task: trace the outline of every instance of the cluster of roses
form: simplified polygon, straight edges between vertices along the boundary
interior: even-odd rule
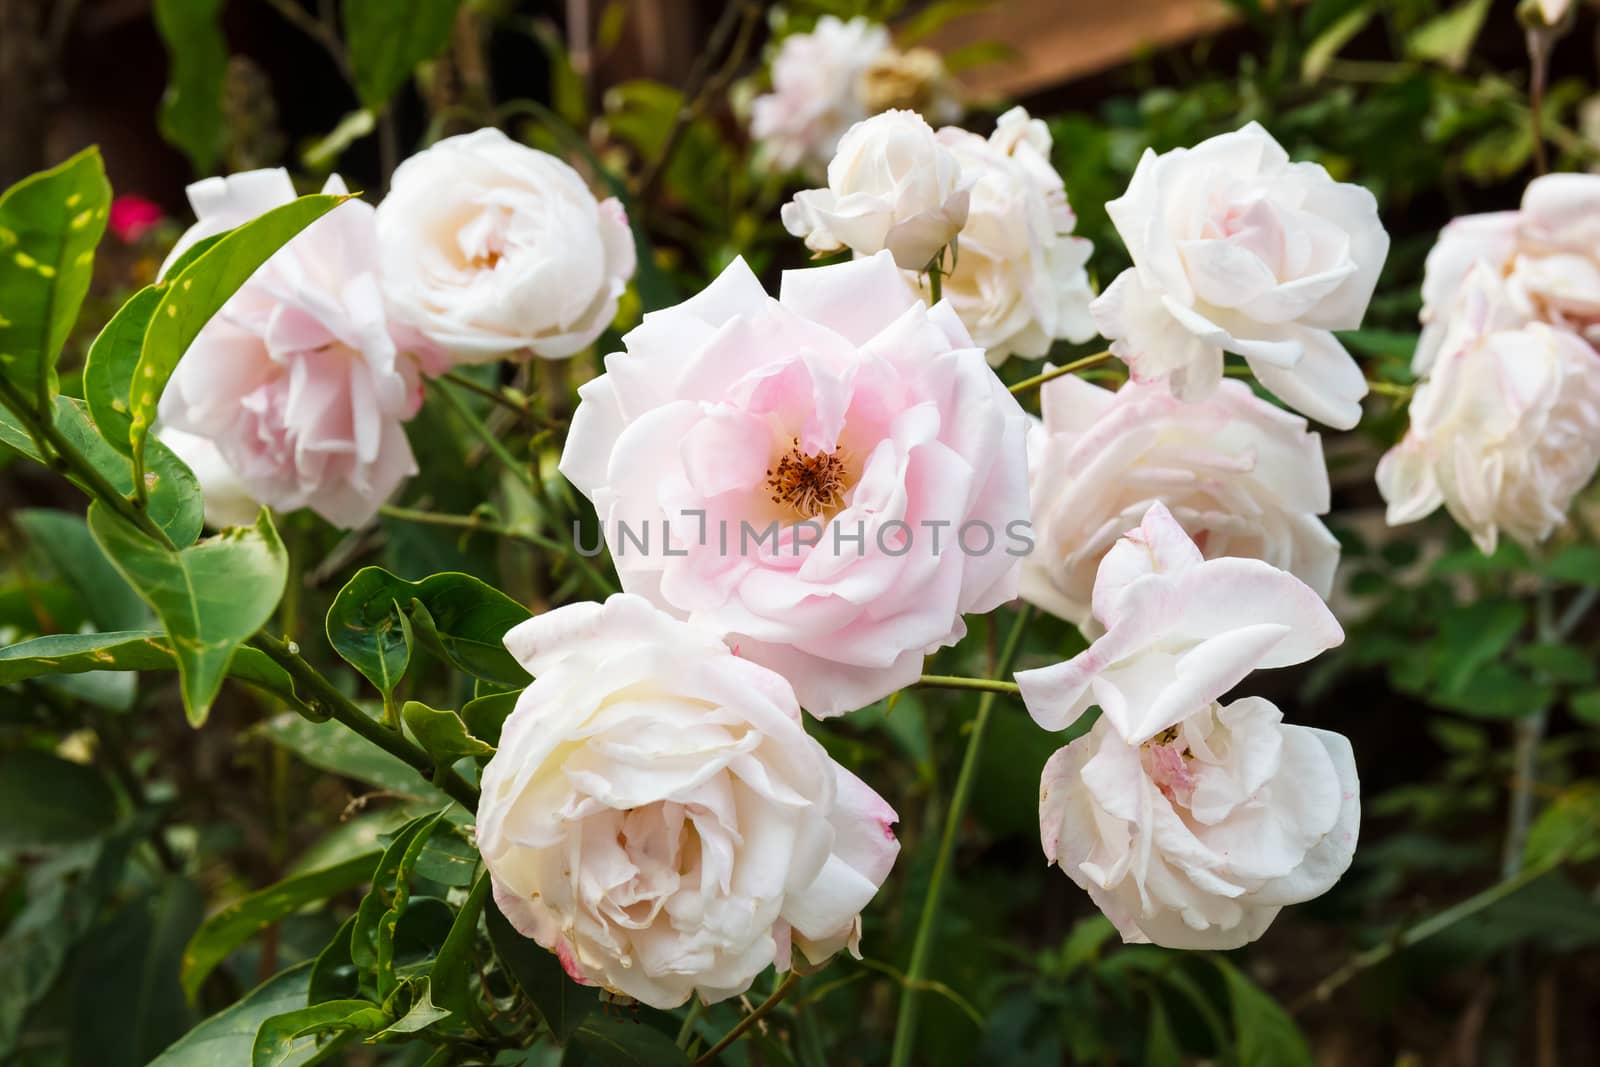
[[[1107,206],[1135,264],[1095,298],[1045,125],[1013,109],[988,139],[893,109],[830,132],[860,71],[805,94],[801,55],[884,49],[888,38],[824,18],[813,35],[786,41],[756,128],[776,131],[794,90],[793,137],[831,145],[826,187],[800,192],[782,215],[814,251],[851,250],[851,260],[786,272],[775,300],[740,259],[684,303],[645,315],[581,393],[559,468],[595,505],[626,593],[545,613],[505,637],[533,677],[483,775],[477,834],[500,908],[519,929],[559,955],[569,974],[661,1007],[740,994],[761,971],[857,948],[863,911],[895,863],[894,810],[805,733],[801,709],[822,719],[862,708],[918,681],[926,655],[963,637],[964,618],[1022,597],[1080,626],[1095,642],[1073,660],[1016,675],[1028,711],[1044,729],[1064,730],[1095,705],[1099,722],[1049,760],[1040,789],[1042,846],[1131,939],[1178,947],[1234,947],[1260,935],[1280,907],[1323,893],[1351,862],[1360,814],[1351,746],[1339,735],[1287,724],[1266,699],[1221,700],[1254,670],[1300,663],[1343,640],[1325,603],[1338,557],[1320,440],[1306,422],[1223,376],[1223,352],[1242,355],[1257,381],[1290,407],[1337,428],[1357,423],[1366,379],[1332,332],[1360,324],[1389,245],[1371,195],[1289,155],[1258,125],[1141,161],[1126,194]],[[281,251],[207,328],[180,365],[160,409],[169,431],[200,435],[251,499],[361,522],[414,465],[399,423],[417,408],[419,381],[460,361],[574,354],[609,322],[634,263],[626,219],[561,162],[488,131],[442,142],[404,164],[380,207],[344,204]],[[1595,354],[1585,337],[1600,319],[1599,204],[1582,203],[1600,179],[1541,179],[1521,213],[1453,224],[1429,264],[1427,331],[1412,432],[1379,474],[1400,520],[1445,501],[1474,529],[1543,537],[1596,466]],[[1044,384],[1041,421],[1026,415],[991,366],[1099,328],[1132,376],[1114,392],[1068,376]],[[288,181],[278,172],[202,182],[191,192],[202,221],[185,243],[284,201]],[[1007,531],[1032,519],[1034,552],[971,551],[966,531]],[[214,516],[229,482],[195,460]],[[749,546],[747,527],[777,531]]]

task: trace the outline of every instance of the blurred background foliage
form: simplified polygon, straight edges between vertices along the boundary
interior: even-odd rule
[[[1359,431],[1326,440],[1335,489],[1331,520],[1346,549],[1335,602],[1348,642],[1310,668],[1255,680],[1299,722],[1349,734],[1362,772],[1367,812],[1354,868],[1328,897],[1284,914],[1260,943],[1233,954],[1185,954],[1120,943],[1083,894],[1041,860],[1036,816],[1039,769],[1064,738],[1039,732],[1017,704],[999,700],[979,761],[976,800],[959,837],[926,982],[917,1064],[1572,1064],[1594,1062],[1600,1042],[1600,909],[1596,900],[1600,787],[1600,627],[1582,617],[1600,583],[1595,500],[1580,501],[1573,529],[1533,560],[1509,545],[1485,558],[1445,519],[1387,530],[1371,476],[1378,454],[1404,429],[1404,402],[1375,395]],[[286,164],[309,191],[335,168],[376,196],[398,158],[439,137],[494,122],[626,195],[634,224],[652,252],[615,327],[704,283],[738,254],[768,277],[805,256],[776,220],[795,179],[753,169],[742,117],[776,41],[828,12],[889,21],[899,43],[938,42],[956,73],[1017,62],[1016,50],[984,33],[995,6],[970,0],[693,4],[382,3],[224,0],[38,4],[1,0],[9,46],[25,28],[38,53],[0,66],[35,70],[34,91],[5,105],[9,136],[39,135],[0,150],[6,183],[86,140],[104,141],[115,190],[149,197],[167,218],[101,253],[94,292],[63,364],[63,392],[76,394],[83,350],[118,301],[150,277],[186,219],[180,190],[188,175]],[[317,958],[361,897],[337,880],[236,945],[187,1000],[179,981],[187,945],[206,915],[265,886],[373,853],[406,817],[437,807],[437,796],[347,733],[302,722],[260,692],[232,682],[203,731],[186,726],[172,675],[103,672],[17,679],[0,656],[0,1061],[24,1066],[145,1064],[190,1026],[284,969]],[[1423,260],[1442,223],[1459,213],[1513,206],[1534,170],[1536,120],[1554,170],[1589,169],[1599,157],[1595,11],[1585,7],[1554,53],[1547,91],[1532,103],[1523,31],[1505,0],[1240,0],[1202,37],[1128,51],[1121,63],[1021,94],[1055,134],[1054,154],[1102,281],[1127,264],[1102,205],[1122,191],[1142,151],[1180,147],[1256,119],[1300,157],[1374,190],[1395,242],[1366,327],[1344,337],[1376,380],[1408,383]],[[508,404],[462,389],[451,403],[430,402],[410,428],[423,471],[374,527],[341,534],[302,514],[280,520],[297,567],[276,626],[354,695],[359,679],[322,643],[322,616],[353,569],[373,563],[406,578],[460,569],[535,609],[605,593],[609,569],[550,549],[578,523],[592,545],[594,514],[553,469],[575,384],[598,369],[582,356],[570,363],[480,370],[478,385],[524,401]],[[807,726],[899,808],[904,852],[868,917],[863,962],[840,960],[812,977],[726,1063],[821,1065],[885,1062],[942,819],[978,696],[919,690],[845,719]],[[146,626],[144,609],[88,540],[78,498],[4,449],[0,640]],[[1013,622],[1010,608],[980,621],[930,672],[987,675]],[[456,708],[475,695],[468,681],[423,655],[396,696]],[[1055,661],[1083,646],[1070,626],[1036,617],[1025,632],[1018,666]],[[348,1063],[422,1064],[431,1050],[421,1042],[341,1051]],[[459,903],[464,887],[441,866],[418,872],[414,897]],[[686,1023],[713,1041],[741,1016],[735,1000]],[[520,479],[488,453],[477,422],[534,471]],[[1004,102],[975,98],[966,126],[983,130]],[[1094,20],[1099,4],[1060,3],[1061,20]],[[557,1063],[547,1047],[496,1062]],[[576,1044],[564,1062],[612,1062]],[[683,1015],[640,1023],[674,1035]]]

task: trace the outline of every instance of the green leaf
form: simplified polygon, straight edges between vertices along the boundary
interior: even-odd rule
[[[1212,960],[1221,971],[1225,980],[1231,1005],[1238,1067],[1314,1067],[1315,1062],[1305,1039],[1293,1020],[1273,999],[1256,986],[1237,969],[1220,956],[1213,956]]]
[[[191,544],[204,526],[203,499],[197,478],[159,439],[150,441],[145,477],[150,516],[178,546]],[[104,440],[90,417],[84,401],[60,395],[55,400],[54,425],[87,461],[122,495],[131,495],[134,482],[130,460]],[[36,462],[44,462],[23,425],[7,410],[0,406],[0,441]],[[87,492],[89,488],[68,472],[67,476]]]
[[[177,663],[162,631],[141,630],[100,633],[54,635],[27,640],[0,650],[0,685],[46,675],[77,674],[93,671],[144,671],[177,669]],[[239,648],[228,667],[228,676],[289,699],[296,698],[291,677],[266,655],[253,648]]]
[[[456,916],[449,933],[435,960],[431,972],[431,990],[436,1004],[464,1018],[477,1018],[477,994],[472,985],[472,978],[476,971],[476,954],[478,925],[492,886],[490,875],[485,871],[478,878]]]
[[[133,391],[129,401],[130,415],[129,441],[135,461],[142,456],[161,396],[178,362],[205,325],[267,260],[305,228],[350,197],[320,194],[305,196],[275,208],[234,229],[193,260],[183,271],[170,275],[157,286],[163,293],[149,323],[135,370]]]
[[[1319,80],[1340,51],[1366,26],[1375,13],[1375,9],[1364,5],[1348,12],[1325,30],[1307,48],[1302,59],[1301,72],[1303,80],[1310,82]]]
[[[620,1015],[614,1016],[603,1015],[586,1019],[572,1034],[572,1043],[584,1052],[589,1062],[599,1067],[687,1067],[691,1062],[684,1051],[676,1046],[671,1038],[650,1026]]]
[[[470,675],[506,686],[525,687],[529,676],[502,645],[506,631],[530,617],[530,613],[513,599],[468,575],[450,572],[432,575],[418,582],[405,581],[376,566],[360,570],[339,593],[326,621],[329,640],[343,658],[381,689],[381,679],[397,679],[394,666],[401,662],[400,646],[410,646],[396,605],[410,610],[416,635],[454,666]]]
[[[461,712],[461,718],[470,734],[491,746],[498,746],[504,722],[514,709],[520,694],[520,690],[506,693],[493,693],[476,697],[465,704]]]
[[[1459,70],[1465,63],[1478,36],[1490,7],[1490,0],[1466,0],[1450,10],[1431,19],[1410,33],[1406,41],[1406,51],[1411,57],[1439,62],[1453,70]]]
[[[1575,685],[1589,685],[1594,683],[1597,677],[1597,668],[1594,660],[1581,649],[1574,646],[1555,643],[1536,643],[1522,646],[1517,649],[1515,655],[1518,661],[1548,679],[1559,683]]]
[[[260,1024],[267,1019],[295,1009],[304,1004],[311,967],[310,961],[289,968],[263,983],[232,1005],[204,1020],[175,1042],[150,1063],[148,1067],[214,1067],[248,1062]],[[303,1058],[281,1060],[282,1067],[295,1067],[307,1061]]]
[[[331,867],[296,876],[250,894],[228,905],[207,919],[189,942],[183,956],[182,983],[185,994],[192,1002],[206,978],[231,952],[261,931],[311,903],[322,900],[365,882],[372,876],[380,854],[373,851]]]
[[[484,906],[487,929],[497,957],[517,986],[536,1008],[560,1044],[566,1044],[583,1021],[599,1004],[599,991],[593,987],[579,985],[565,974],[556,955],[518,932],[503,915],[491,897]]]
[[[361,103],[379,111],[405,82],[417,65],[438,55],[448,46],[459,0],[343,0],[341,7],[346,46]]]
[[[75,1063],[105,1067],[141,1067],[186,1030],[192,1018],[178,984],[179,962],[184,944],[199,921],[205,900],[192,882],[181,878],[165,882],[160,889],[142,894],[85,937],[74,958],[66,995],[71,1006],[69,1043]]]
[[[1150,998],[1150,1010],[1147,1023],[1143,1062],[1146,1067],[1183,1067],[1184,1058],[1159,995],[1153,992]]]
[[[315,958],[304,1001],[308,1007],[328,1001],[355,998],[361,994],[360,972],[351,958],[351,945],[356,916],[351,916],[342,923],[333,938]]]
[[[402,714],[404,722],[418,742],[434,761],[436,766],[449,766],[462,757],[491,756],[494,752],[494,748],[470,734],[461,718],[454,711],[434,709],[417,701],[408,701],[403,705]]]
[[[377,1037],[409,1034],[421,1031],[451,1015],[450,1011],[435,1004],[432,999],[429,980],[425,978],[421,981],[421,992],[404,1016],[379,1033]]]
[[[310,1064],[320,1062],[343,1045],[343,1039],[354,1033],[372,1033],[385,1027],[391,1020],[382,1010],[364,1000],[337,1000],[287,1012],[265,1019],[258,1028],[251,1054],[251,1067],[285,1067],[290,1064]],[[337,1035],[333,1041],[322,1041],[323,1035]]]
[[[1474,682],[1474,676],[1482,666],[1500,657],[1525,626],[1527,615],[1526,605],[1510,600],[1481,600],[1452,612],[1442,618],[1434,654],[1439,666],[1438,677],[1443,691],[1453,695],[1464,693]]]
[[[0,843],[0,850],[57,846],[93,838],[110,829],[117,822],[117,799],[101,774],[95,768],[68,761],[34,748],[0,752]]]
[[[281,596],[287,579],[287,555],[264,507],[254,526],[233,528],[177,551],[156,542],[96,502],[89,508],[89,528],[104,552],[161,619],[177,655],[183,699],[191,725],[203,724],[238,646],[256,633],[270,618]]]
[[[1530,828],[1524,849],[1524,862],[1529,868],[1559,860],[1572,863],[1583,863],[1600,856],[1600,782],[1584,781],[1564,789],[1540,814]]]
[[[375,789],[415,798],[434,809],[449,804],[450,798],[426,780],[409,764],[369,743],[338,722],[332,721],[313,723],[294,713],[284,713],[255,728],[275,743],[294,752],[306,763],[332,774],[356,779]]]
[[[89,616],[101,631],[139,630],[149,625],[149,613],[134,591],[109,562],[94,542],[82,517],[68,512],[40,509],[30,509],[13,512],[13,519],[26,535],[30,543],[73,588]]]
[[[402,680],[410,662],[413,636],[409,619],[392,598],[385,602],[381,594],[389,575],[377,568],[366,568],[360,572],[335,595],[326,617],[325,626],[328,637],[336,652],[356,669],[383,694],[387,703]]]
[[[93,270],[94,252],[108,220],[111,192],[98,149],[90,147],[56,167],[24,179],[0,195],[0,375],[8,391],[40,415],[48,412],[57,393],[56,364],[89,286]]]
[[[1589,586],[1600,586],[1600,546],[1588,545],[1571,545],[1562,549],[1538,569],[1548,577],[1560,581]]]
[[[86,357],[83,373],[83,395],[89,414],[101,435],[115,450],[124,455],[131,454],[130,434],[131,416],[129,405],[135,373],[144,338],[163,292],[161,286],[151,285],[140,290],[117,310],[93,341]]]
[[[164,138],[184,152],[197,174],[210,173],[224,147],[226,130],[223,103],[229,53],[219,20],[225,0],[156,0],[154,11],[156,27],[166,47],[170,76],[159,113],[159,128]]]
[[[378,995],[384,999],[394,990],[396,982],[393,965],[393,941],[395,926],[409,896],[409,877],[422,847],[445,813],[441,811],[414,819],[399,831],[383,854],[372,876],[372,885],[358,908],[351,943],[351,959],[358,968],[376,972]]]
[[[1593,689],[1574,695],[1570,701],[1570,709],[1575,717],[1591,725],[1600,725],[1600,689]]]
[[[427,840],[415,863],[415,872],[418,877],[449,887],[471,886],[479,857],[475,844],[454,820],[466,815],[459,809],[454,809],[447,813],[446,819]]]

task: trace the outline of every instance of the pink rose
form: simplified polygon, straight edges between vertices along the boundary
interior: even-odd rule
[[[728,635],[741,654],[786,676],[809,712],[826,717],[861,707],[914,681],[928,652],[964,635],[963,612],[987,612],[1015,595],[1018,557],[1027,550],[1026,418],[947,305],[929,308],[905,285],[890,253],[784,274],[780,300],[770,299],[743,261],[734,261],[708,289],[680,305],[650,315],[623,339],[627,351],[606,357],[607,373],[584,386],[560,468],[595,504],[625,589]]]
[[[283,512],[307,506],[337,526],[352,527],[366,522],[403,479],[417,470],[402,424],[420,406],[422,361],[438,359],[428,343],[394,325],[382,295],[373,207],[351,200],[312,224],[270,259],[209,322],[184,355],[161,398],[159,413],[163,425],[211,441],[232,476],[222,491],[236,498],[239,486],[255,500]],[[163,270],[199,239],[235,227],[296,196],[283,170],[261,170],[195,183],[188,191],[199,220],[182,236]],[[344,194],[344,185],[335,175],[323,191]]]
[[[1227,380],[1206,398],[1185,403],[1161,384],[1129,382],[1114,392],[1070,375],[1049,381],[1041,390],[1042,420],[1029,436],[1035,549],[1022,563],[1021,591],[1025,600],[1092,631],[1090,596],[1101,560],[1118,539],[1141,523],[1153,502],[1163,503],[1207,558],[1231,556],[1261,559],[1300,578],[1324,598],[1331,592],[1340,546],[1318,517],[1329,510],[1329,483],[1319,435],[1308,431],[1306,421],[1256,397],[1244,383]]]
[[[1094,704],[1128,744],[1141,744],[1217,700],[1254,670],[1297,664],[1343,642],[1343,631],[1319,596],[1295,577],[1259,560],[1234,558],[1207,560],[1164,505],[1154,503],[1138,528],[1129,532],[1103,557],[1093,590],[1092,611],[1106,633],[1075,658],[1050,667],[1020,672],[1015,676],[1031,716],[1046,730],[1062,730]]]
[[[795,946],[814,964],[845,948],[859,958],[860,914],[889,874],[898,852],[893,808],[805,734],[793,690],[782,677],[732,653],[717,635],[674,619],[637,597],[619,593],[603,603],[570,604],[521,624],[506,635],[506,647],[537,679],[522,693],[483,776],[476,834],[498,905],[515,928],[557,954],[568,974],[581,983],[606,985],[659,1009],[673,1009],[697,993],[707,1004],[741,994],[769,964],[787,971]]]

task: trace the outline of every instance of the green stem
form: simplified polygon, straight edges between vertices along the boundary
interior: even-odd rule
[[[922,675],[915,684],[920,687],[985,692],[1016,696],[1020,694],[1020,688],[1017,683],[994,679],[939,675]]]
[[[919,986],[924,982],[944,885],[954,852],[955,842],[975,783],[984,735],[997,692],[989,689],[981,696],[961,767],[951,800],[917,930],[900,1002],[890,1067],[909,1067],[913,1054],[920,1005]],[[1025,606],[1018,614],[999,657],[994,673],[1004,676],[1010,672],[1030,613]]]
[[[407,763],[426,779],[434,782],[469,811],[475,811],[480,792],[448,768],[436,768],[426,753],[399,733],[374,720],[340,692],[322,675],[302,659],[295,647],[263,631],[249,643],[270,657],[288,672],[296,684],[297,700],[305,710],[328,715],[367,740]]]
[[[1325,1002],[1341,987],[1361,973],[1501,901],[1556,868],[1565,857],[1557,855],[1540,864],[1523,870],[1511,877],[1498,882],[1475,895],[1420,922],[1387,941],[1355,956],[1292,1005],[1290,1011],[1295,1014],[1313,1002]]]
[[[1368,379],[1366,383],[1369,391],[1375,394],[1388,396],[1407,401],[1413,394],[1417,387],[1416,383],[1395,383]]]
[[[693,1061],[694,1067],[704,1067],[714,1061],[719,1054],[733,1043],[773,1009],[790,992],[800,979],[799,971],[791,970],[776,990],[736,1025],[708,1051]]]
[[[681,1049],[687,1049],[693,1036],[695,1025],[703,1011],[704,1004],[697,996],[692,999],[675,1041],[676,1046]]]
[[[378,514],[398,520],[449,527],[522,541],[569,557],[599,589],[608,593],[617,591],[616,583],[607,577],[574,545],[569,545],[535,532],[486,521],[475,515],[462,515],[431,512],[383,504]]]
[[[1009,387],[1009,391],[1014,395],[1042,385],[1054,379],[1107,361],[1113,358],[1113,353],[1108,350],[1076,360],[1021,381]]]
[[[435,390],[498,460],[533,493],[538,492],[534,482],[535,477],[528,464],[518,461],[505,446],[475,415],[456,392],[453,386],[442,377],[431,381]]]
[[[930,304],[938,304],[942,298],[942,272],[937,262],[929,265],[927,272],[930,285]]]
[[[456,372],[450,372],[441,377],[453,386],[467,390],[505,407],[524,418],[531,414],[527,404],[517,402],[499,390],[484,386]]]

